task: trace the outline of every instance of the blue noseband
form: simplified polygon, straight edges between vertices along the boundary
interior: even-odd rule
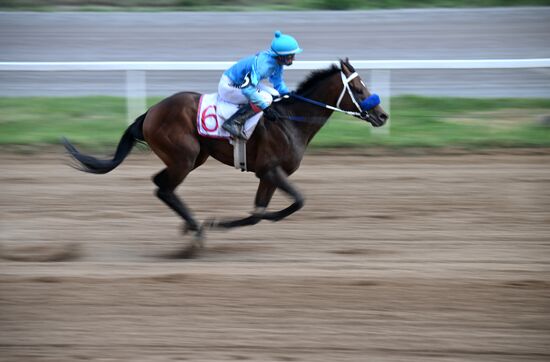
[[[366,110],[366,111],[370,110],[374,108],[380,104],[380,98],[377,94],[373,94],[367,98],[360,103],[360,106],[362,110]]]

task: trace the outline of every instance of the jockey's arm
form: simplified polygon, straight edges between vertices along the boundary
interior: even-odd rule
[[[275,71],[269,78],[269,81],[273,84],[274,88],[278,91],[281,96],[290,93],[284,81],[283,76],[283,68],[281,67]]]
[[[261,96],[259,92],[258,93],[257,85],[249,84],[248,86],[242,89],[242,93],[248,98],[251,103],[263,110],[263,109],[267,108],[270,104]]]
[[[270,65],[266,63],[265,58],[263,59],[257,56],[253,62],[251,70],[249,74],[250,82],[247,86],[242,89],[242,93],[248,98],[251,103],[263,110],[269,106],[270,106],[271,102],[267,101],[260,93],[258,90],[258,85],[261,80],[266,78],[270,71]]]

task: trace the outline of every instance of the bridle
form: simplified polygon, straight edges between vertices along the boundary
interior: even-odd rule
[[[362,110],[359,104],[358,104],[349,84],[351,81],[359,76],[357,72],[352,73],[347,79],[343,71],[340,72],[340,73],[343,85],[342,92],[341,92],[337,102],[336,105],[337,108],[340,108],[340,104],[344,97],[346,93],[349,95],[352,101],[360,113]]]
[[[343,71],[340,71],[343,87],[337,102],[336,107],[304,97],[294,93],[289,94],[282,97],[283,98],[292,97],[303,101],[309,103],[322,107],[335,111],[349,115],[357,117],[368,122],[371,118],[371,116],[367,110],[363,110],[357,101],[352,89],[349,84],[352,80],[359,76],[357,72],[354,72],[349,76],[347,78]],[[347,93],[358,111],[348,111],[340,108],[340,104],[345,96]]]

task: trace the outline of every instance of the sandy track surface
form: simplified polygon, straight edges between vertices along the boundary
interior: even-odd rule
[[[62,155],[28,156],[0,154],[1,245],[0,274],[0,361],[241,361],[546,361],[550,359],[550,155],[476,155],[436,157],[384,157],[308,155],[293,180],[306,196],[306,207],[286,220],[227,232],[208,232],[205,252],[195,260],[171,260],[163,257],[182,248],[187,240],[179,234],[181,222],[155,198],[149,177],[161,168],[153,155],[134,155],[110,175],[87,175],[68,168]],[[251,207],[256,186],[256,178],[211,161],[191,175],[179,191],[201,220],[210,217],[245,216]],[[272,207],[286,207],[286,197],[277,193]]]

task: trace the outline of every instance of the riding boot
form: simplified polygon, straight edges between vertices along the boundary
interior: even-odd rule
[[[223,123],[222,128],[228,132],[233,136],[241,139],[245,139],[246,137],[244,133],[244,125],[247,119],[253,116],[257,111],[253,109],[249,102],[241,107],[228,119]]]

